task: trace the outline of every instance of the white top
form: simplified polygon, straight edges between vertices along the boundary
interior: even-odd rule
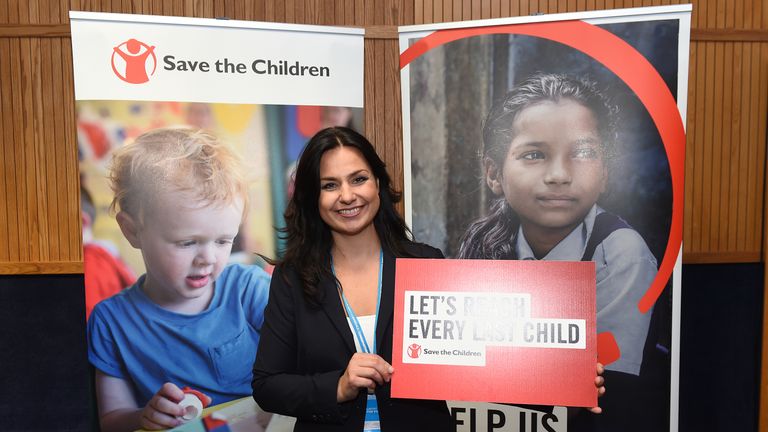
[[[376,315],[367,315],[357,317],[369,347],[372,351],[374,349],[373,344],[374,340]],[[356,350],[358,352],[364,352],[361,347],[360,341],[358,341],[351,319],[348,316],[347,320],[354,339]]]

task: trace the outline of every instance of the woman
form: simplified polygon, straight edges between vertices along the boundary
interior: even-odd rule
[[[367,139],[350,129],[339,127],[321,130],[309,141],[298,162],[294,193],[285,212],[286,226],[284,232],[287,243],[284,258],[277,262],[254,368],[253,397],[265,411],[297,417],[295,431],[349,431],[378,430],[389,431],[445,431],[454,429],[445,401],[390,398],[390,380],[395,372],[391,366],[395,257],[443,258],[439,249],[410,241],[405,223],[393,206],[401,197],[392,188],[383,162]],[[604,392],[602,376],[595,381],[599,394]]]
[[[297,417],[296,431],[326,430],[353,431],[379,430],[390,431],[452,430],[451,420],[445,401],[394,399],[390,398],[390,381],[394,371],[391,365],[395,257],[442,258],[440,250],[408,240],[408,228],[393,206],[401,197],[392,188],[384,164],[367,139],[352,130],[342,127],[323,129],[309,141],[298,163],[294,193],[286,211],[286,249],[274,272],[261,340],[254,368],[254,398],[264,410]]]

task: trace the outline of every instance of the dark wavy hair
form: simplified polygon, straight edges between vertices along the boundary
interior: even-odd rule
[[[596,121],[604,160],[610,160],[614,156],[617,137],[617,109],[598,87],[596,83],[585,78],[577,78],[562,74],[536,73],[507,93],[505,97],[492,107],[484,122],[481,156],[483,160],[490,160],[498,166],[502,167],[516,133],[514,126],[515,118],[526,108],[544,101],[558,102],[563,99],[573,100],[592,111]],[[493,259],[510,259],[515,256],[511,240],[518,230],[519,221],[517,216],[503,196],[491,205],[488,215],[472,223],[461,239],[458,258]]]
[[[332,236],[329,228],[321,218],[318,206],[320,191],[320,166],[323,155],[329,150],[345,146],[357,149],[371,168],[374,177],[378,180],[379,188],[380,207],[374,218],[374,226],[384,249],[399,257],[410,256],[404,247],[409,241],[410,232],[404,220],[397,212],[394,205],[401,200],[401,194],[393,189],[385,164],[378,155],[370,142],[362,135],[347,127],[332,127],[321,130],[310,139],[300,157],[295,174],[295,188],[284,214],[286,225],[281,231],[282,237],[287,242],[282,258],[274,263],[294,270],[299,275],[306,302],[317,307],[322,300],[322,295],[318,287],[319,280],[324,277],[334,278],[330,268],[330,251],[332,244]]]

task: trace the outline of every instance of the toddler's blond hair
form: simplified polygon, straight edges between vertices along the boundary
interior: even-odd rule
[[[114,197],[111,206],[113,212],[126,212],[142,224],[148,204],[158,205],[157,198],[160,192],[189,192],[203,205],[229,205],[241,198],[243,205],[243,219],[248,207],[248,196],[247,183],[243,161],[231,148],[221,143],[216,136],[204,130],[185,128],[158,128],[142,134],[133,141],[114,152],[108,175]]]

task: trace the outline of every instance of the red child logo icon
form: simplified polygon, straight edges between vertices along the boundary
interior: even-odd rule
[[[420,355],[421,350],[421,346],[418,344],[414,343],[409,346],[408,345],[407,352],[408,356],[415,359],[419,357]]]
[[[113,48],[111,60],[112,69],[118,78],[126,82],[133,84],[139,84],[147,82],[150,76],[154,74],[157,64],[157,59],[154,50],[156,46],[150,46],[145,43],[132,38]]]

